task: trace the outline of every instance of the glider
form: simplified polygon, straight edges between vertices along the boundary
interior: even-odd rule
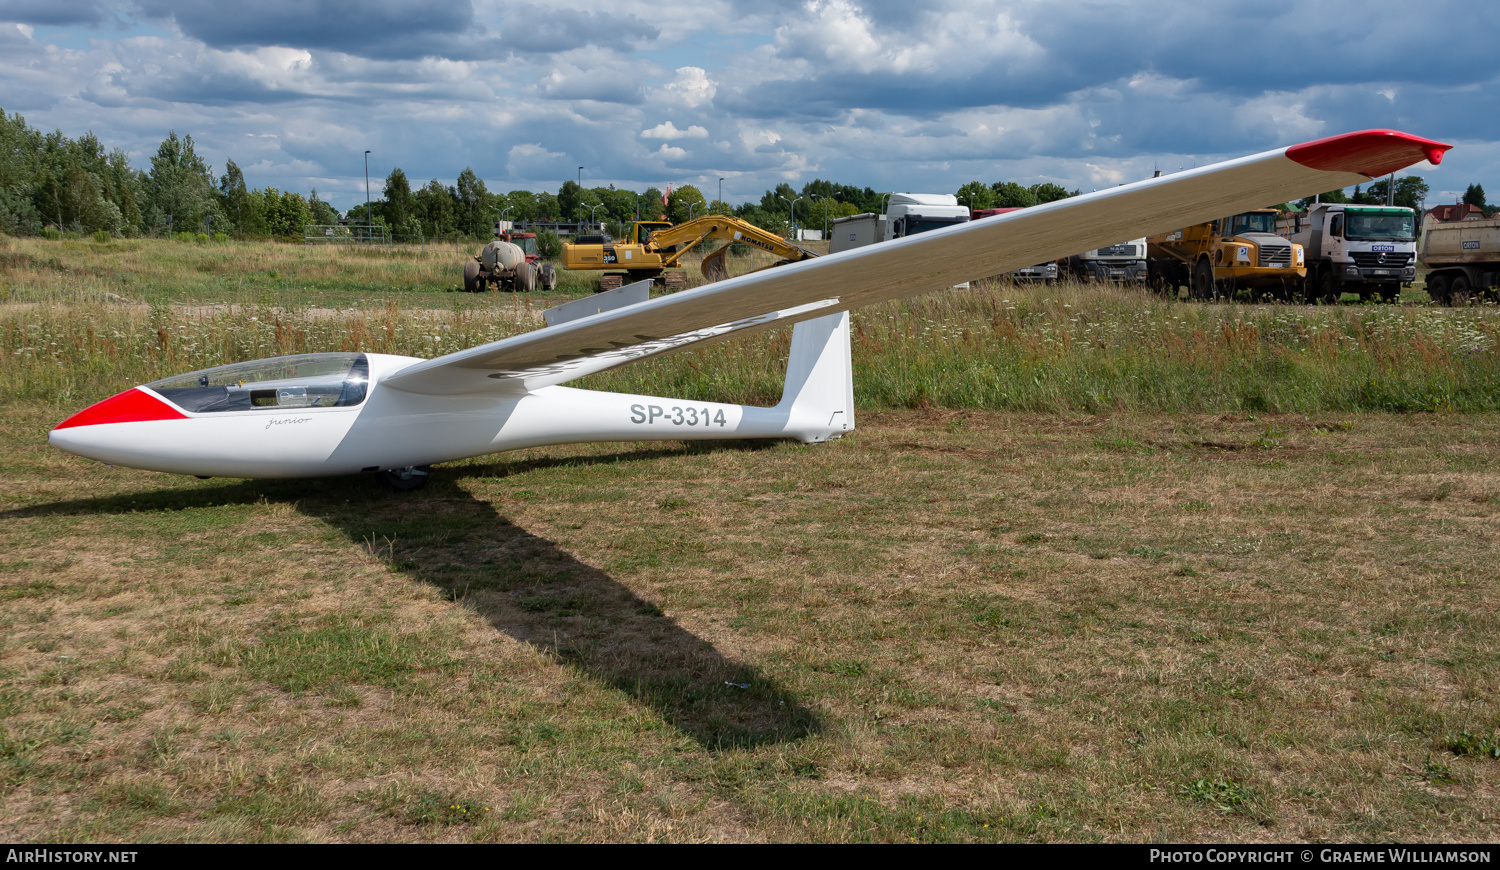
[[[307,354],[220,366],[135,387],[74,414],[49,432],[50,443],[66,452],[112,464],[203,477],[287,478],[372,473],[393,489],[413,489],[425,483],[430,464],[526,447],[590,441],[791,438],[808,443],[835,439],[854,428],[848,311],[858,307],[940,290],[1050,259],[1371,180],[1424,160],[1438,164],[1450,146],[1396,131],[1371,130],[1331,137],[751,274],[650,300],[637,284],[568,305],[591,310],[570,320],[560,312],[542,329],[429,360],[372,353]],[[560,386],[568,381],[652,356],[788,324],[794,327],[783,395],[777,406],[765,408],[583,390]]]

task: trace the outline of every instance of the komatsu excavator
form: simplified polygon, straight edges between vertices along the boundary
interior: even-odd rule
[[[744,243],[764,250],[778,257],[777,266],[814,258],[817,254],[738,218],[722,215],[707,215],[675,225],[665,221],[637,221],[632,223],[628,240],[623,242],[584,242],[563,244],[562,265],[568,270],[605,270],[600,279],[599,292],[615,289],[625,284],[651,279],[670,292],[686,288],[686,274],[676,269],[685,255],[709,239],[723,240],[728,243],[703,258],[701,270],[707,281],[714,282],[729,277],[725,259],[732,243]]]

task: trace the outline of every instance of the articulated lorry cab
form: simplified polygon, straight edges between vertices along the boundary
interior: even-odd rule
[[[1402,285],[1409,286],[1416,278],[1415,214],[1412,209],[1401,207],[1319,203],[1280,222],[1290,241],[1304,247],[1306,254],[1305,299],[1333,305],[1344,292],[1357,293],[1362,300],[1398,301]]]
[[[1500,286],[1500,218],[1448,222],[1438,221],[1430,212],[1423,222],[1420,252],[1421,264],[1429,270],[1426,277],[1426,289],[1433,300],[1445,305],[1465,305],[1481,297],[1497,298],[1496,288]]]
[[[1065,260],[1066,272],[1076,280],[1089,283],[1116,283],[1134,285],[1144,285],[1149,277],[1146,259],[1147,241],[1145,237],[1136,239],[1070,256]]]

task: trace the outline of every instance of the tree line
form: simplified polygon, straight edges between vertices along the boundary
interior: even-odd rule
[[[144,170],[133,169],[123,149],[107,149],[92,132],[71,140],[59,131],[45,134],[28,126],[22,116],[0,110],[0,233],[32,236],[48,230],[133,236],[178,233],[226,233],[241,237],[300,237],[306,224],[338,224],[341,215],[312,189],[309,195],[268,187],[251,189],[232,158],[218,177],[196,152],[192,136],[169,132]],[[888,192],[816,179],[797,189],[783,182],[754,200],[734,205],[706,198],[695,185],[635,191],[607,186],[587,188],[569,179],[555,193],[521,190],[493,193],[469,166],[449,186],[434,178],[416,189],[399,166],[385,177],[379,199],[350,208],[344,217],[350,224],[369,223],[408,239],[462,235],[488,237],[496,220],[543,222],[584,220],[606,224],[615,236],[624,235],[624,224],[635,219],[663,219],[678,223],[708,213],[730,214],[785,236],[796,226],[819,229],[833,219],[866,212],[883,212]],[[1031,206],[1080,194],[1049,182],[1030,186],[1004,180],[991,183],[970,180],[955,192],[960,203],[972,209]],[[1350,195],[1341,190],[1321,195],[1324,202],[1384,203],[1388,181],[1381,179]],[[1417,208],[1429,190],[1418,175],[1395,180],[1394,203]],[[1482,186],[1472,184],[1463,199],[1489,211]]]

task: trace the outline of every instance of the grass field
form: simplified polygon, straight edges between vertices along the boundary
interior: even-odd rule
[[[173,257],[140,255],[154,291],[104,276],[52,282],[82,255],[57,248],[58,270],[32,267],[49,249],[9,240],[0,313],[0,466],[9,482],[0,504],[0,829],[8,840],[1493,841],[1500,836],[1500,619],[1495,612],[1500,414],[1495,413],[1495,311],[1415,305],[1335,308],[1170,305],[1119,291],[995,287],[861,313],[856,334],[860,429],[834,444],[600,445],[538,449],[441,466],[427,491],[389,496],[361,478],[293,482],[201,481],[102,466],[51,451],[44,433],[64,415],[130,381],[223,361],[357,340],[363,349],[432,353],[524,328],[526,301],[443,293],[439,266],[422,285],[399,258],[319,288],[238,297],[234,275],[171,278]],[[746,400],[775,394],[784,335],[771,334],[600,376],[595,385]]]

